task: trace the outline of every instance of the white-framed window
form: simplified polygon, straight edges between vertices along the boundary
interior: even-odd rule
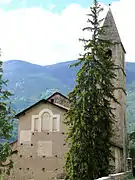
[[[60,131],[60,116],[59,114],[55,115],[53,115],[52,111],[48,110],[49,109],[45,109],[43,110],[38,114],[40,115],[32,115],[31,128],[31,130],[32,132],[37,131],[39,132],[44,131],[52,131],[56,132]]]
[[[41,120],[41,130],[44,131],[51,131],[52,127],[51,129],[52,121],[51,123],[52,119],[51,121],[51,115],[47,112],[46,112],[42,115]]]
[[[34,118],[34,131],[38,131],[40,127],[40,123],[39,125],[40,121],[39,123],[39,118]]]
[[[60,115],[55,115],[53,116],[52,127],[52,131],[55,132],[56,132],[60,131]]]
[[[39,115],[32,115],[31,124],[31,130],[32,132],[36,131],[40,132],[41,130],[40,131],[41,127],[41,124]]]

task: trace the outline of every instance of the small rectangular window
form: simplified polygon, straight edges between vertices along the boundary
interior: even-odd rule
[[[52,127],[53,125],[52,130],[55,132],[60,131],[60,119],[59,115],[57,115],[53,117],[53,120]]]
[[[57,117],[54,117],[53,120],[53,131],[57,131],[58,127],[57,128],[58,124],[57,126],[58,122],[58,121]]]
[[[39,129],[39,118],[35,118],[34,121],[34,131],[38,131]]]

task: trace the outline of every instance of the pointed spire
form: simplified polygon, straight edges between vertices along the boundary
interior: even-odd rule
[[[105,34],[103,38],[106,39],[111,40],[116,42],[121,43],[121,39],[119,35],[118,29],[117,29],[115,21],[111,10],[109,6],[109,9],[104,22],[104,26],[106,27],[105,30]]]
[[[124,51],[126,53],[125,49],[123,45],[118,31],[113,15],[110,6],[104,21],[103,26],[105,26],[105,34],[103,35],[101,35],[101,39],[112,40],[110,41],[116,42],[121,44]]]

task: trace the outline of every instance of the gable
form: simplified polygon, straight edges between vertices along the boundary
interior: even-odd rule
[[[35,109],[35,107],[39,106],[41,104],[48,104],[59,109],[59,110],[62,109],[65,111],[66,110],[67,111],[68,110],[66,106],[61,106],[58,104],[52,103],[52,102],[48,100],[43,99],[41,100],[29,107],[25,109],[19,113],[15,115],[15,118],[19,118],[21,116],[26,114],[24,113],[28,113],[26,112],[33,110],[31,109]]]
[[[31,140],[32,136],[31,132],[36,132],[51,131],[55,132],[60,131],[60,125],[63,121],[65,116],[66,110],[53,105],[49,103],[39,103],[39,104],[28,110],[25,114],[25,115],[19,117],[19,125],[18,123],[19,134],[18,138],[20,143],[29,143]]]
[[[69,107],[69,99],[65,96],[62,94],[58,92],[56,92],[50,96],[47,100],[50,102],[55,103],[53,104],[60,105],[62,107]]]

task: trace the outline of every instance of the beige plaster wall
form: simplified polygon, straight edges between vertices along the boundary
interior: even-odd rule
[[[12,159],[15,161],[14,165],[14,169],[12,170],[11,175],[9,178],[10,180],[14,179],[19,180],[26,180],[31,179],[38,180],[42,180],[54,178],[63,172],[63,167],[64,163],[63,159],[64,155],[67,150],[67,146],[65,144],[64,137],[64,133],[66,129],[65,125],[63,124],[64,116],[66,111],[60,108],[58,108],[50,104],[48,104],[40,103],[40,104],[32,108],[32,109],[25,113],[25,115],[20,117],[19,121],[18,132],[18,155],[17,155]],[[50,132],[46,131],[36,132],[31,132],[31,127],[32,123],[31,124],[32,117],[33,115],[37,115],[44,109],[49,109],[53,114],[54,115],[60,115],[60,131],[58,132]],[[20,141],[20,134],[21,130],[30,132],[31,133],[31,138],[27,138],[32,140],[22,143]],[[49,144],[46,143],[48,142]]]

